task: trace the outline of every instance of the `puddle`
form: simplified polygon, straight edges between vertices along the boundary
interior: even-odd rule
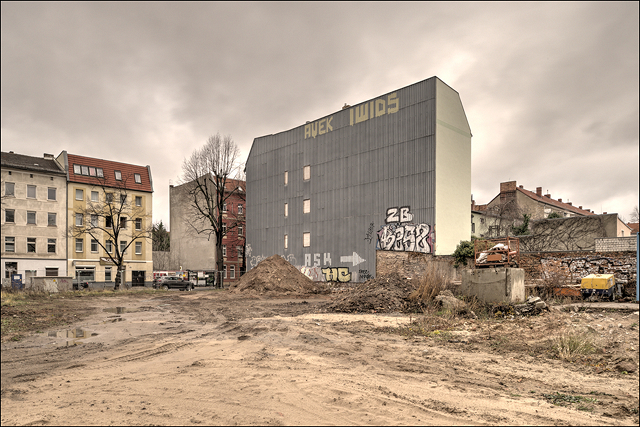
[[[119,314],[130,312],[129,313],[133,311],[129,310],[125,307],[113,307],[111,308],[106,308],[102,310],[105,312],[107,312]]]
[[[49,337],[62,338],[75,338],[76,340],[67,341],[66,345],[71,346],[79,344],[82,344],[82,342],[77,341],[77,339],[88,338],[93,336],[97,336],[98,334],[78,328],[72,329],[63,331],[59,331],[49,332],[48,335]]]

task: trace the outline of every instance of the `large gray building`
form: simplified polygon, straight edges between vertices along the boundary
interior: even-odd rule
[[[247,268],[255,267],[260,260],[278,253],[314,280],[363,281],[375,276],[376,250],[408,251],[436,254],[451,254],[460,240],[469,240],[471,177],[471,131],[458,93],[436,77],[428,79],[333,113],[290,130],[254,139],[246,165],[247,189]]]

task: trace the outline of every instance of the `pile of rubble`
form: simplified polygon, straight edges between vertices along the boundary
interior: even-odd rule
[[[243,292],[260,294],[264,294],[272,296],[295,295],[324,294],[331,291],[324,283],[318,282],[314,282],[283,258],[277,254],[263,260],[254,268],[250,270],[230,286],[230,291],[235,292]]]
[[[403,278],[395,272],[388,275],[380,276],[363,283],[349,290],[342,295],[338,297],[330,304],[326,307],[328,311],[351,313],[369,313],[373,312],[378,313],[405,312],[416,311],[422,307],[422,303],[410,299],[409,296],[417,288],[417,284],[411,280]]]
[[[524,304],[498,304],[493,306],[491,311],[494,316],[499,317],[511,315],[512,316],[529,316],[538,315],[545,311],[549,311],[547,304],[539,297],[530,296]]]

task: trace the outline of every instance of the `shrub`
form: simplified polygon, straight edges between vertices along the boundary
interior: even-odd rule
[[[474,251],[474,244],[470,241],[460,241],[453,254],[455,260],[454,267],[458,267],[461,263],[466,266],[468,258],[472,258],[475,256]]]

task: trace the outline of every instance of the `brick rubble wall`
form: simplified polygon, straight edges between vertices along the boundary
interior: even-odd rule
[[[637,239],[634,235],[633,237],[625,237],[603,238],[599,238],[595,239],[595,248],[596,252],[609,252],[636,251]]]
[[[394,272],[398,272],[402,277],[417,278],[421,277],[427,265],[435,262],[449,269],[452,280],[456,280],[457,274],[456,270],[453,266],[454,260],[453,256],[437,256],[415,252],[408,252],[386,251],[378,250],[376,253],[376,277]]]
[[[590,274],[614,274],[617,283],[625,284],[636,280],[636,252],[627,251],[599,253],[591,251],[587,252],[551,252],[529,253],[520,253],[520,267],[524,269],[528,278],[533,279],[540,278],[541,266],[557,266],[565,270],[576,283],[582,278]]]

